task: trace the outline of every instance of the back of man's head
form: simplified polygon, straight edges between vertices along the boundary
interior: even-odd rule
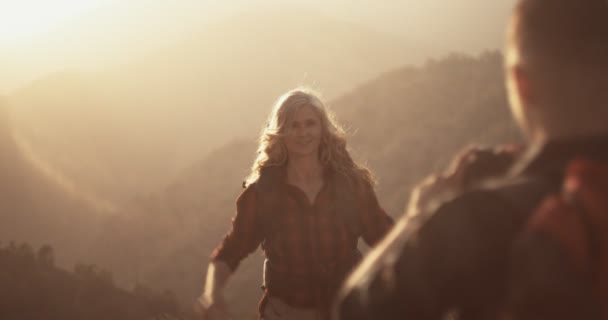
[[[525,129],[540,127],[549,138],[559,138],[599,134],[608,134],[608,93],[608,0],[520,0],[513,14],[507,44],[507,72],[524,85],[518,87],[522,105],[519,110],[514,111],[523,113]],[[521,72],[517,75],[513,75],[515,69]]]

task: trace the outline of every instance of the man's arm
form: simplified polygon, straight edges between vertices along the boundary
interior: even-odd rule
[[[368,256],[348,280],[339,298],[336,310],[339,319],[350,319],[403,318],[409,316],[416,319],[438,319],[454,308],[473,309],[467,305],[493,299],[490,293],[476,298],[476,293],[487,289],[478,287],[495,285],[496,274],[503,271],[500,264],[504,259],[512,235],[521,223],[521,214],[515,214],[508,201],[488,191],[464,192],[475,188],[478,181],[503,175],[520,153],[520,147],[500,147],[489,149],[470,146],[457,155],[445,171],[424,181],[413,191],[406,213],[389,234]]]
[[[336,308],[336,319],[440,319],[450,312],[484,312],[490,309],[500,293],[507,263],[509,246],[513,235],[522,223],[519,219],[513,219],[513,208],[500,197],[489,191],[475,191],[446,202],[434,212],[422,212],[412,217],[403,217],[389,234],[367,257],[349,278],[339,296]]]

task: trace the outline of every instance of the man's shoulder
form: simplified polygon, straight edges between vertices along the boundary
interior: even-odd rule
[[[547,194],[559,190],[559,181],[555,181],[547,177],[539,176],[525,176],[521,175],[497,180],[489,180],[482,183],[475,189],[468,191],[473,195],[469,196],[464,194],[463,198],[487,198],[491,201],[496,201],[495,205],[502,205],[506,204],[514,210],[527,211],[532,210]]]
[[[475,187],[443,201],[431,212],[423,213],[425,222],[421,225],[431,225],[444,226],[437,229],[459,228],[470,230],[481,230],[483,234],[490,233],[498,229],[516,231],[528,218],[531,213],[546,195],[555,191],[555,185],[548,180],[537,177],[514,177],[498,180],[488,181]]]

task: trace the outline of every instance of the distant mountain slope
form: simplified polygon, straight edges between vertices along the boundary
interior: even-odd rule
[[[239,140],[230,143],[212,152],[206,159],[184,171],[178,182],[152,196],[141,198],[125,209],[131,214],[117,217],[105,225],[105,232],[100,233],[88,261],[92,261],[113,271],[120,285],[133,286],[137,281],[156,288],[168,288],[174,291],[184,304],[189,304],[193,298],[200,294],[209,254],[228,230],[235,207],[235,199],[242,190],[241,184],[254,157],[255,145],[253,141]],[[260,285],[250,286],[251,282],[259,280],[260,268],[259,259],[250,259],[242,269],[230,286],[239,287],[238,292],[231,292],[230,297],[239,301],[246,297],[237,307],[238,311],[246,313],[256,301]],[[116,246],[120,246],[121,250],[115,250]]]
[[[170,316],[179,314],[178,305],[170,293],[161,294],[143,287],[135,288],[132,292],[120,289],[114,285],[111,274],[92,265],[79,264],[72,273],[54,265],[54,249],[49,246],[42,246],[35,252],[29,244],[12,244],[0,246],[0,313],[0,317],[5,320],[36,319],[62,320],[81,319],[99,319],[134,320],[164,318],[169,320]]]
[[[332,102],[331,107],[354,134],[350,144],[370,165],[379,178],[379,190],[389,211],[395,213],[401,211],[405,204],[406,195],[416,182],[432,172],[444,167],[457,151],[469,144],[491,145],[498,143],[509,143],[522,141],[513,122],[508,108],[503,78],[502,56],[497,52],[487,52],[476,58],[455,53],[441,60],[431,61],[421,68],[406,67],[387,73]]]
[[[282,11],[264,10],[247,12],[205,28],[185,41],[142,57],[131,63],[97,73],[58,73],[36,81],[11,95],[16,128],[42,156],[74,180],[112,200],[122,202],[137,193],[145,193],[169,184],[178,172],[202,157],[208,152],[232,139],[257,133],[276,98],[283,92],[300,84],[309,84],[320,89],[328,99],[339,95],[367,79],[400,65],[420,61],[425,53],[406,40],[373,31],[352,23],[337,21],[304,9]]]
[[[45,171],[44,163],[39,162],[23,151],[15,139],[6,109],[6,103],[0,102],[0,241],[4,243],[8,241],[26,241],[35,245],[48,244],[61,249],[62,255],[58,257],[58,262],[64,265],[70,265],[77,261],[87,251],[93,237],[100,229],[100,221],[107,218],[110,209],[103,204],[95,201],[77,190],[71,189],[49,171]]]

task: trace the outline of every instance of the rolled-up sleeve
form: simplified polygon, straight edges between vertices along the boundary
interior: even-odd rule
[[[255,185],[250,185],[238,198],[236,202],[236,214],[232,221],[232,228],[219,245],[215,248],[210,257],[212,261],[219,260],[226,263],[234,272],[242,260],[257,249],[263,238],[263,234],[259,224],[259,219],[257,209],[256,211],[257,203]]]
[[[360,192],[361,207],[362,221],[362,237],[368,246],[373,246],[383,238],[393,226],[394,221],[381,207],[378,201],[372,186],[366,185]]]

